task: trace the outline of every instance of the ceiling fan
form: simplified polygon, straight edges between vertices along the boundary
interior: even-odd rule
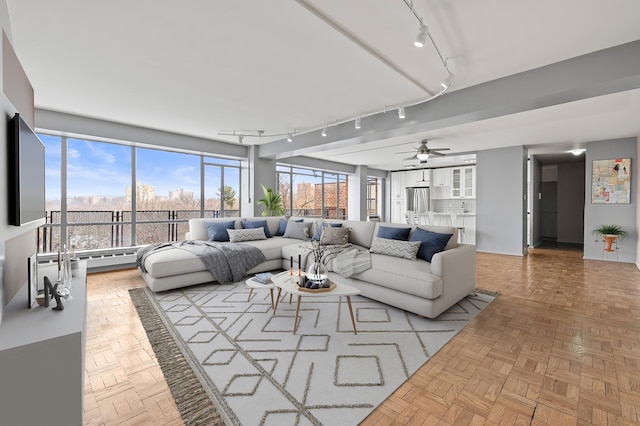
[[[438,151],[447,151],[451,149],[448,148],[429,149],[427,145],[428,139],[423,139],[415,152],[413,151],[399,152],[395,154],[398,154],[414,152],[414,156],[405,158],[401,161],[419,160],[422,162],[426,162],[430,156],[442,156],[447,155]]]

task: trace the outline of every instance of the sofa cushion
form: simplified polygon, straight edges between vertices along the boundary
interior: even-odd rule
[[[205,221],[205,225],[207,232],[209,241],[215,241],[222,242],[229,241],[229,235],[227,232],[228,229],[235,229],[235,219],[230,221]]]
[[[421,242],[417,255],[417,257],[430,262],[434,254],[443,251],[453,234],[445,234],[427,231],[420,228],[416,228],[411,236],[410,241],[417,241]]]
[[[334,227],[334,228],[338,227],[342,227],[342,223],[332,223],[324,222],[319,226],[318,226],[316,231],[312,239],[315,241],[320,241],[323,232],[326,228],[330,227]]]
[[[349,229],[351,228],[334,227],[332,223],[330,227],[325,227],[319,242],[324,245],[343,245],[348,243],[349,234],[351,230]]]
[[[289,238],[303,240],[308,240],[311,236],[310,234],[311,222],[296,222],[290,221],[287,225],[283,238]]]
[[[232,242],[242,242],[247,241],[262,240],[267,239],[264,228],[262,226],[257,228],[241,229],[227,229],[229,236],[229,240]]]
[[[416,259],[416,255],[421,243],[418,241],[404,241],[392,239],[374,237],[369,252],[374,253],[414,260]]]
[[[442,295],[443,287],[441,277],[432,273],[430,263],[419,259],[414,261],[406,259],[379,254],[371,254],[372,267],[366,271],[353,275],[352,278],[375,284],[381,286],[420,297],[430,299],[435,299]]]
[[[406,241],[409,239],[409,235],[412,229],[411,227],[403,227],[405,228],[395,227],[379,226],[378,231],[375,237],[381,238]]]
[[[272,235],[267,225],[267,220],[265,219],[266,220],[261,220],[253,221],[245,220],[241,221],[242,228],[245,229],[249,229],[258,228],[262,227],[264,229],[264,233],[267,239],[268,238],[272,238]]]

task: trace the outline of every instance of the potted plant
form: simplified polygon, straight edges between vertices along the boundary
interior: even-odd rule
[[[281,194],[275,192],[270,188],[266,188],[264,185],[260,184],[263,190],[265,197],[257,201],[257,204],[261,204],[264,205],[265,209],[262,213],[262,216],[280,216],[284,215],[285,210],[282,204]]]
[[[616,251],[612,247],[613,242],[618,238],[623,239],[627,237],[628,233],[622,229],[620,225],[601,225],[592,231],[592,234],[599,236],[602,240],[606,242],[606,246],[604,250],[609,252]]]

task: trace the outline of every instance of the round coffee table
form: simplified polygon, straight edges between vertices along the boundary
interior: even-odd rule
[[[294,324],[293,333],[295,334],[297,330],[300,304],[302,296],[309,297],[321,297],[336,296],[340,297],[345,296],[347,301],[353,327],[354,333],[357,334],[357,332],[350,296],[360,294],[360,290],[343,283],[332,281],[337,285],[332,291],[316,292],[302,291],[295,281],[298,277],[294,274],[293,278],[287,271],[277,274],[272,277],[272,283],[279,288],[274,308],[274,315],[277,308],[282,290],[292,295],[297,295],[297,303]]]
[[[253,279],[254,278],[250,278],[245,281],[245,283],[250,289],[247,301],[250,301],[254,289],[269,289],[270,293],[271,303],[272,309],[275,314],[275,307],[273,289],[277,286],[273,281],[269,283],[262,283]]]

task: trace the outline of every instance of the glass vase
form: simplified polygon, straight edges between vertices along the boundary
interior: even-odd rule
[[[321,262],[312,262],[307,270],[306,276],[308,281],[311,281],[312,285],[317,285],[317,288],[322,288],[329,287],[329,282],[325,265]]]

